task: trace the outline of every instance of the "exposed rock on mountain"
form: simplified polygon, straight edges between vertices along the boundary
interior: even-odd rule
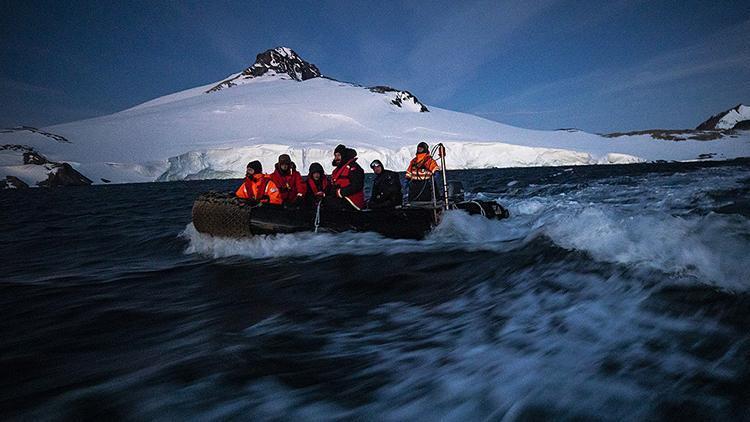
[[[421,112],[429,112],[428,108],[423,104],[412,94],[408,91],[403,91],[387,86],[375,86],[369,88],[370,91],[378,93],[389,94],[394,94],[391,103],[402,108],[412,109]]]
[[[28,131],[26,132],[36,133],[52,139],[58,142],[65,143],[71,143],[68,139],[60,135],[48,132],[29,126],[16,126],[16,127],[0,129],[0,133],[10,133]]]
[[[623,136],[630,136],[649,135],[654,139],[676,141],[696,140],[701,141],[708,141],[721,139],[727,136],[736,136],[735,130],[745,130],[750,129],[750,107],[740,104],[735,107],[710,117],[709,119],[698,125],[696,129],[654,129],[626,132],[617,132],[602,135],[608,138],[615,138]]]
[[[609,133],[601,136],[609,138],[615,138],[623,136],[633,136],[648,135],[652,138],[657,140],[678,141],[694,140],[701,141],[708,141],[720,139],[727,135],[731,134],[731,131],[703,130],[681,129],[674,130],[668,129],[650,129],[638,131]]]
[[[92,181],[74,169],[73,169],[71,165],[67,163],[54,163],[48,176],[48,179],[37,184],[41,187],[50,187],[73,186],[84,186],[92,184]]]
[[[20,179],[14,176],[6,176],[5,183],[5,184],[2,189],[25,189],[29,187],[28,184],[27,184]]]
[[[713,116],[696,127],[696,130],[723,130],[747,128],[750,123],[746,123],[750,120],[750,107],[746,106],[742,104],[738,104],[737,106]],[[742,127],[737,127],[739,125]]]
[[[0,164],[4,169],[4,173],[10,172],[16,174],[6,174],[3,189],[11,189],[28,188],[31,183],[43,187],[75,186],[90,185],[92,181],[73,168],[70,164],[51,161],[31,147],[24,145],[16,145],[8,144],[0,146]]]
[[[266,51],[257,55],[255,63],[237,75],[220,83],[207,91],[212,92],[238,85],[250,79],[265,75],[286,75],[290,78],[296,81],[302,81],[322,76],[319,70],[315,65],[304,60],[300,57],[292,49],[285,47],[278,47]]]

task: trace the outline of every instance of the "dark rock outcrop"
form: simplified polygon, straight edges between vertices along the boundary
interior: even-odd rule
[[[221,82],[207,91],[208,93],[235,86],[239,81],[262,76],[270,72],[277,74],[284,74],[296,81],[302,81],[322,76],[319,70],[315,65],[304,60],[295,52],[289,48],[285,47],[279,47],[265,51],[257,55],[255,63],[233,78]]]
[[[387,86],[373,86],[368,89],[372,92],[385,94],[394,93],[395,95],[391,102],[391,103],[401,108],[403,104],[407,102],[411,102],[419,107],[419,112],[429,112],[428,108],[417,99],[417,97],[412,94],[408,91],[400,90]]]
[[[44,131],[34,127],[28,126],[16,126],[16,127],[0,129],[0,133],[9,133],[22,131],[26,131],[39,134],[45,136],[54,140],[61,143],[72,143],[68,139],[60,135],[49,132]]]
[[[19,156],[18,165],[27,165],[38,166],[47,172],[47,179],[36,184],[41,187],[77,186],[90,185],[92,181],[73,168],[70,164],[51,161],[31,147],[24,145],[9,145],[0,145],[0,150],[7,150],[19,152],[22,157],[22,163]],[[13,176],[6,176],[4,188],[26,188],[29,186],[25,182]]]
[[[648,135],[655,139],[661,140],[676,141],[694,140],[705,141],[717,140],[733,133],[732,131],[728,131],[708,130],[702,131],[687,129],[679,129],[675,130],[669,129],[650,129],[646,130],[625,132],[616,132],[601,135],[607,138],[615,138],[623,136],[629,136]]]
[[[23,153],[23,160],[24,164],[29,164],[40,165],[45,164],[49,162],[46,158],[34,150],[32,149]]]
[[[92,184],[91,180],[84,176],[67,163],[56,163],[51,170],[46,181],[39,182],[37,186],[44,187],[77,186],[86,186]]]
[[[281,77],[299,82],[320,77],[329,79],[338,82],[343,85],[360,86],[356,84],[342,82],[323,76],[317,66],[304,60],[292,49],[285,47],[279,47],[257,54],[255,63],[237,75],[222,81],[205,92],[210,93],[242,84],[244,81],[266,75],[284,75]],[[387,86],[375,86],[366,88],[373,92],[390,95],[390,102],[400,108],[408,108],[413,104],[419,112],[429,112],[428,108],[422,103],[409,91],[400,90]]]
[[[696,127],[696,130],[717,130],[716,126],[721,120],[725,116],[729,113],[733,111],[739,112],[743,104],[738,104],[738,105],[711,117]],[[742,129],[737,127],[740,125],[743,125],[743,127],[747,127],[749,120],[743,120],[734,125],[731,129]]]
[[[29,188],[28,184],[25,183],[25,182],[18,178],[14,176],[6,176],[5,184],[3,188],[6,189],[24,189]]]

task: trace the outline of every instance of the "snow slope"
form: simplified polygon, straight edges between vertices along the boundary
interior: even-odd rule
[[[441,141],[447,143],[449,168],[474,168],[631,162],[661,160],[693,160],[704,154],[713,154],[712,159],[724,159],[750,155],[750,135],[746,132],[735,138],[730,137],[715,141],[659,141],[645,135],[610,138],[578,131],[540,131],[517,128],[477,117],[430,106],[428,112],[419,112],[418,107],[399,107],[392,101],[403,91],[374,92],[366,88],[321,77],[298,81],[270,72],[221,90],[206,92],[215,83],[169,95],[111,115],[43,128],[47,132],[64,136],[70,143],[60,143],[34,132],[0,133],[0,144],[21,144],[33,147],[51,160],[68,162],[98,184],[104,179],[114,182],[144,182],[162,180],[242,177],[246,162],[259,158],[266,169],[271,169],[279,154],[288,152],[304,174],[310,162],[319,161],[329,171],[333,147],[340,143],[357,148],[365,169],[370,160],[379,158],[390,168],[403,171],[418,142],[424,140],[431,144]],[[8,173],[5,166],[0,166],[0,178]]]
[[[719,121],[716,125],[716,129],[731,129],[739,122],[747,120],[750,120],[750,106],[740,105],[737,108],[729,110]]]

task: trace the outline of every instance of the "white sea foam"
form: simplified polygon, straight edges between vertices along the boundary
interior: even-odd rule
[[[405,253],[460,249],[473,250],[490,250],[499,251],[511,249],[515,231],[502,222],[492,221],[480,216],[471,216],[462,212],[447,212],[444,217],[442,223],[421,241],[386,238],[374,233],[356,233],[350,232],[337,234],[304,232],[290,234],[262,235],[239,239],[216,237],[200,233],[189,223],[182,235],[190,241],[186,253],[197,253],[217,258],[233,256],[244,256],[254,259],[263,259],[285,257],[303,257],[320,258],[342,254],[369,255],[385,254],[390,255]]]
[[[641,266],[684,276],[693,276],[701,283],[712,284],[725,289],[745,291],[750,287],[750,279],[745,270],[745,257],[750,247],[750,221],[743,217],[696,210],[710,208],[717,204],[704,192],[719,188],[729,189],[737,186],[738,180],[747,176],[741,172],[726,172],[720,169],[711,169],[689,174],[677,174],[645,177],[623,186],[613,186],[607,181],[596,183],[565,195],[517,199],[511,198],[500,198],[509,208],[517,229],[524,226],[531,235],[544,235],[560,246],[568,249],[584,251],[596,260],[632,266]]]
[[[641,419],[653,413],[652,391],[632,377],[611,376],[615,368],[648,363],[649,369],[643,375],[645,383],[660,389],[670,388],[671,376],[704,373],[720,377],[737,375],[730,361],[734,351],[721,363],[711,363],[691,355],[650,350],[643,344],[683,332],[711,336],[718,328],[709,322],[649,314],[641,309],[643,290],[627,288],[628,279],[606,284],[597,276],[570,273],[557,276],[561,282],[580,287],[581,296],[569,291],[541,290],[530,280],[508,286],[508,290],[479,284],[465,294],[438,305],[422,306],[400,302],[387,303],[376,308],[360,321],[345,323],[332,329],[323,321],[293,321],[279,315],[247,328],[243,334],[255,342],[281,332],[287,335],[316,336],[325,342],[324,355],[360,358],[367,361],[367,367],[357,369],[359,377],[386,376],[389,381],[374,392],[375,398],[366,406],[351,410],[350,419],[375,414],[386,420],[493,420],[503,417],[511,421],[531,408],[556,414],[601,415],[614,419]],[[279,384],[270,385],[265,380],[260,384],[269,387],[260,393],[272,403],[274,397],[298,397],[300,393]],[[277,410],[287,412],[305,411],[305,401],[301,400]],[[419,339],[430,339],[428,344],[418,348]],[[605,369],[608,361],[614,369]]]

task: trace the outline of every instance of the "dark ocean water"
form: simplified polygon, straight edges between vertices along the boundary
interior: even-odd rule
[[[0,368],[0,419],[94,419],[463,420],[605,419],[610,420],[750,420],[750,160],[735,162],[496,170],[451,172],[477,198],[496,199],[510,209],[511,218],[497,223],[453,212],[424,242],[390,240],[371,234],[303,234],[263,237],[241,241],[209,238],[190,227],[191,202],[201,191],[232,189],[238,181],[205,181],[0,192]]]

